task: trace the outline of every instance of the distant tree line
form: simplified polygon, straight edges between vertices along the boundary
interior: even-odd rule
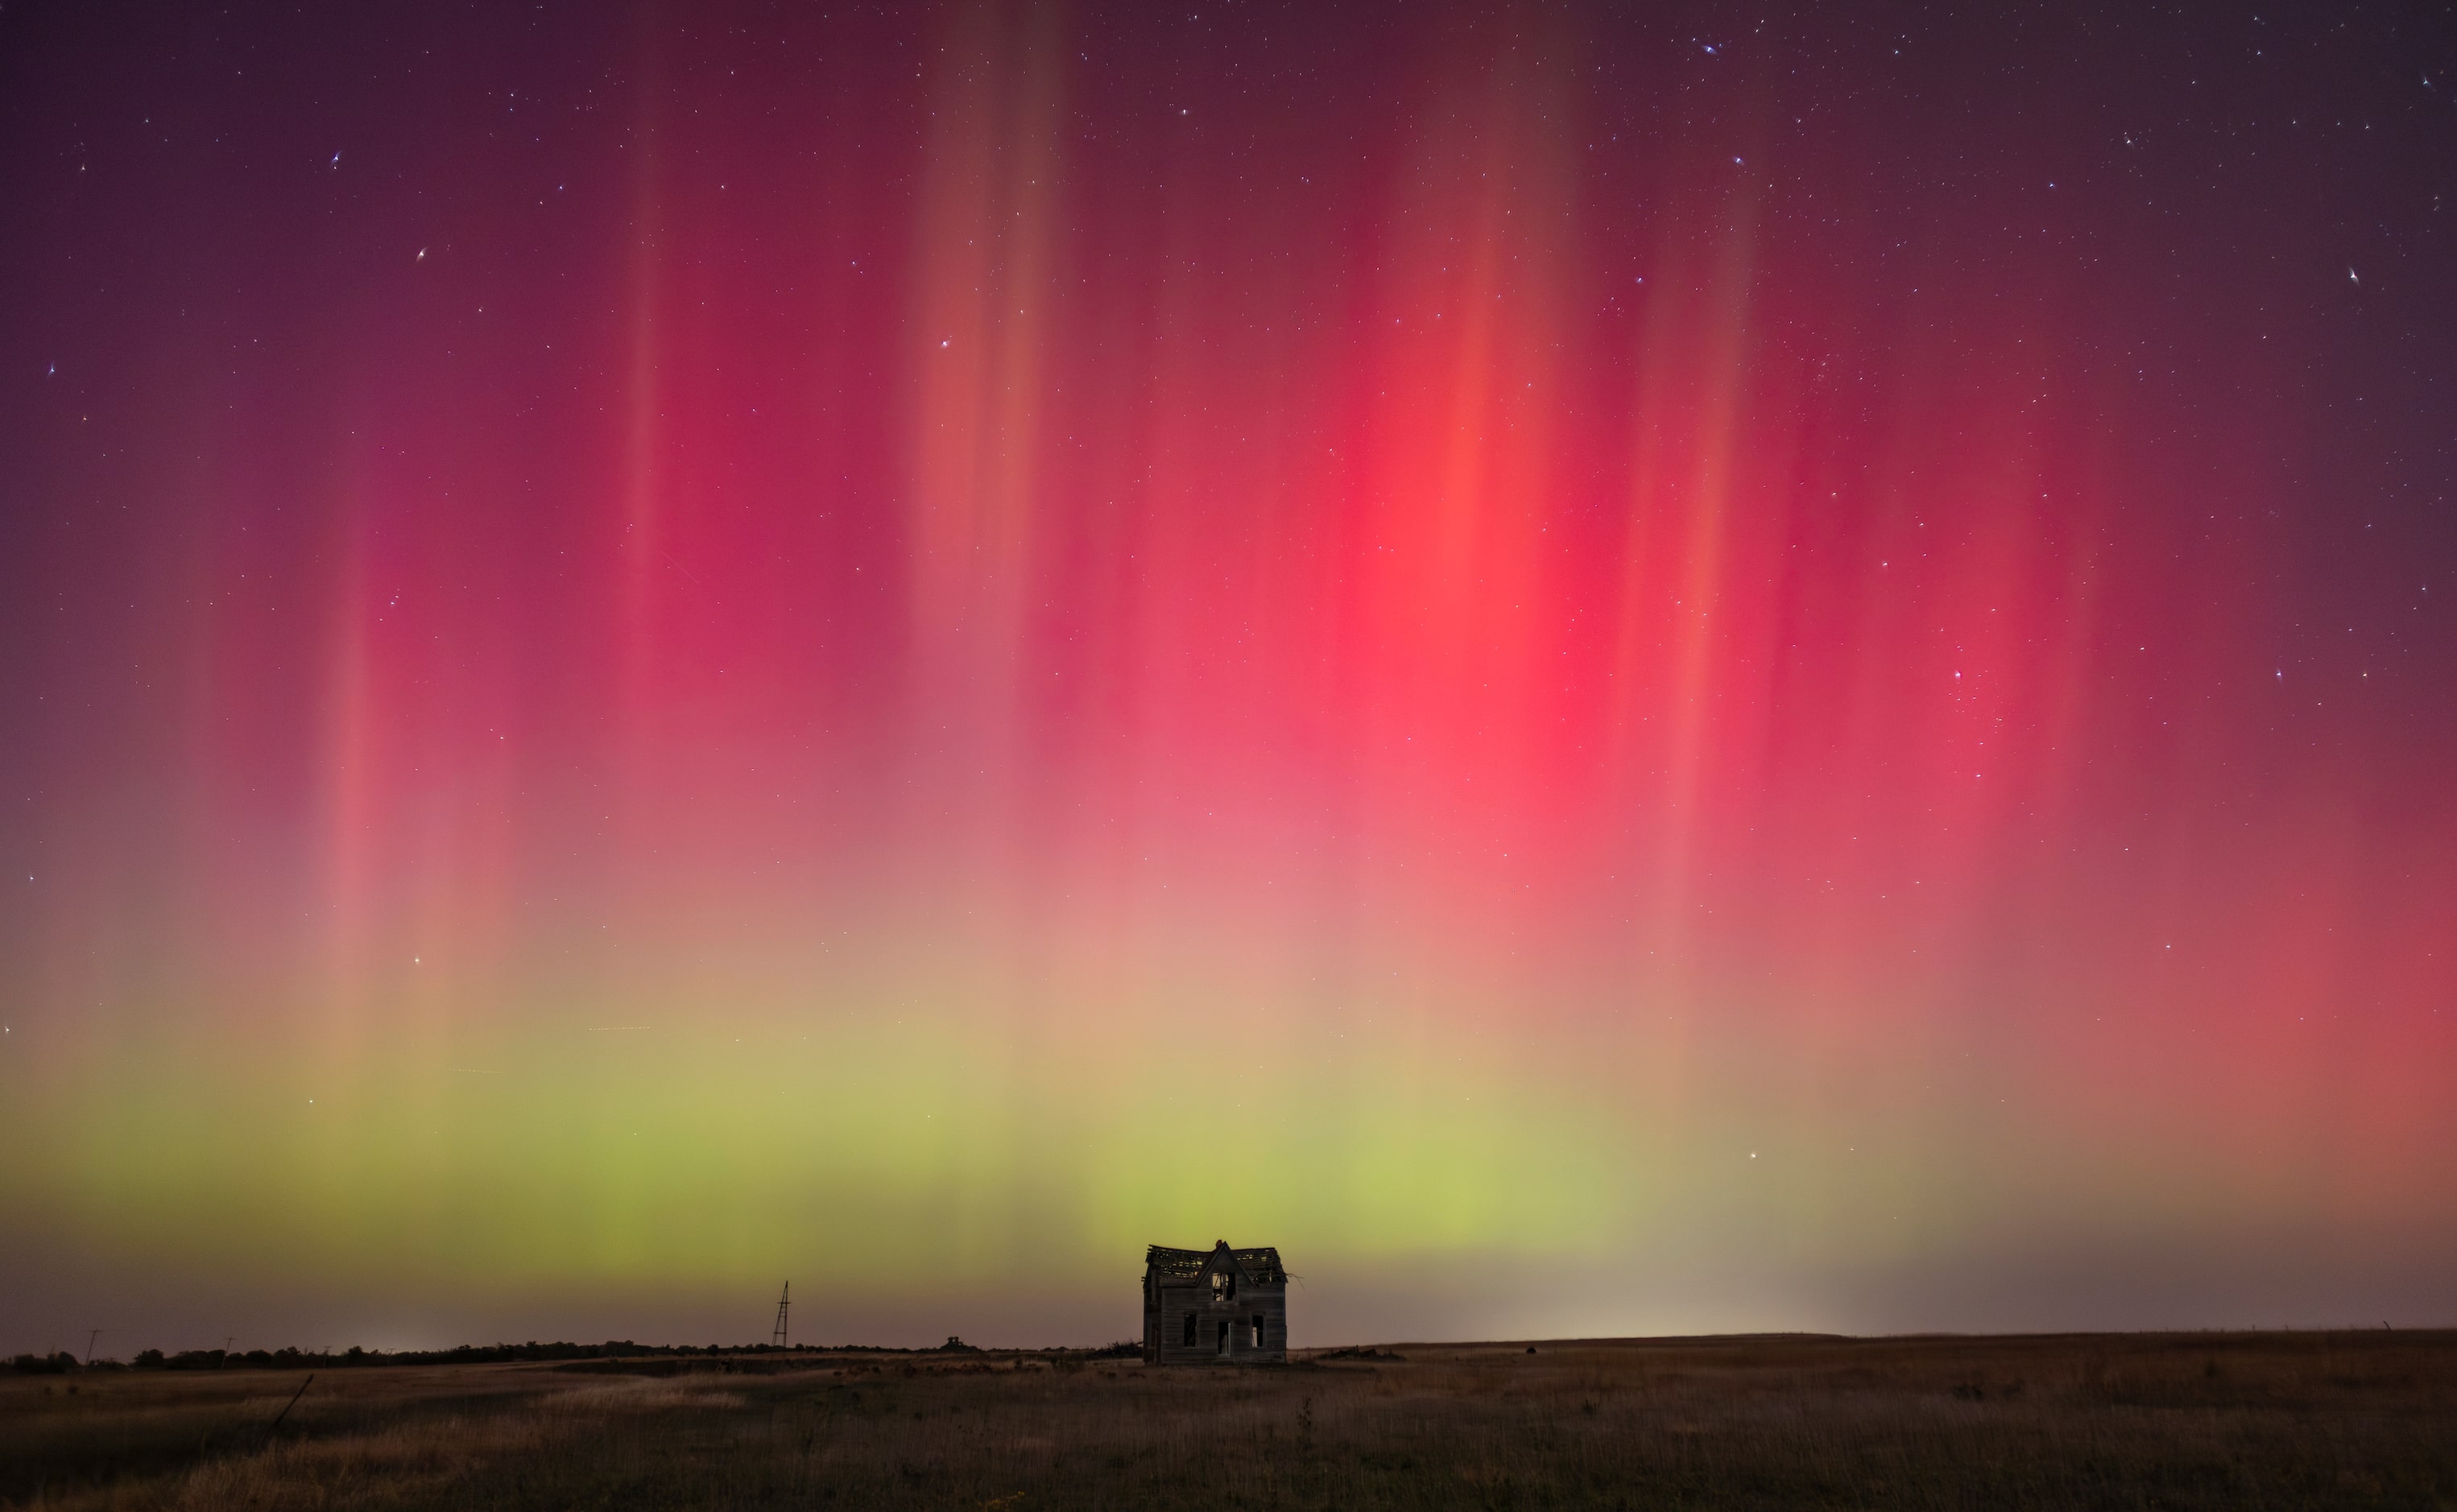
[[[101,1358],[86,1363],[65,1350],[47,1355],[18,1354],[6,1363],[16,1374],[63,1374],[85,1370],[331,1369],[335,1368],[577,1360],[630,1358],[714,1358],[744,1355],[857,1354],[892,1355],[983,1352],[951,1336],[945,1344],[918,1350],[857,1344],[782,1347],[768,1343],[729,1346],[649,1345],[622,1339],[594,1344],[528,1341],[430,1351],[371,1351],[355,1345],[344,1351],[303,1351],[293,1346],[272,1351],[189,1350],[169,1354],[157,1349],[145,1349],[129,1361]],[[1044,1351],[1017,1353],[1081,1354],[1095,1358],[1126,1358],[1140,1354],[1141,1344],[1125,1340],[1096,1350],[1073,1351],[1053,1347]]]

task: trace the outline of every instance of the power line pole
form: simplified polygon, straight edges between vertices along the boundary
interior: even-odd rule
[[[789,1279],[781,1291],[774,1328],[772,1337],[772,1343],[780,1348],[787,1347],[789,1338],[788,1318],[790,1285]]]
[[[93,1349],[100,1333],[104,1331],[100,1327],[90,1330],[89,1343],[85,1355],[85,1365],[91,1367]]]

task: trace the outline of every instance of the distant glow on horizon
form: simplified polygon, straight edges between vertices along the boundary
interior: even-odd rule
[[[21,653],[5,845],[27,883],[5,930],[11,1018],[0,1065],[0,1188],[58,1271],[162,1264],[234,1289],[300,1276],[355,1297],[767,1294],[794,1276],[797,1337],[848,1309],[992,1293],[1023,1252],[1048,1293],[1105,1297],[1146,1244],[1275,1243],[1316,1286],[1291,1304],[1300,1335],[1393,1261],[1560,1277],[1539,1300],[1464,1302],[1422,1333],[1738,1326],[1746,1309],[1614,1286],[1615,1274],[1766,1275],[1767,1326],[1902,1326],[1868,1278],[2242,1251],[2457,1257],[2456,828],[2428,588],[2352,592],[2302,543],[2324,445],[2288,402],[2302,351],[2078,276],[2065,236],[2146,237],[2054,152],[1902,211],[1873,162],[1910,128],[1862,106],[1872,156],[1792,123],[1744,38],[1656,49],[1722,110],[1638,138],[1613,90],[1566,75],[1596,22],[1533,24],[1518,48],[1445,24],[1346,98],[1198,96],[1196,65],[1129,92],[1045,10],[961,6],[929,20],[919,76],[768,69],[752,94],[712,82],[711,43],[643,30],[583,112],[567,78],[534,145],[365,131],[266,196],[320,239],[269,270],[218,209],[189,237],[206,293],[152,292],[161,352],[75,349],[14,380],[43,439],[9,589]],[[1935,1326],[2033,1318],[2013,1281],[1955,1296]],[[2360,294],[2313,258],[2314,299]]]

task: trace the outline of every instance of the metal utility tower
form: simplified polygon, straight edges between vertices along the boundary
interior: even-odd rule
[[[790,1284],[788,1279],[781,1292],[772,1341],[777,1348],[787,1347],[789,1338],[788,1321]]]

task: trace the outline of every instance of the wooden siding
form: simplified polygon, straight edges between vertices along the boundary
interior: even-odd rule
[[[1284,1288],[1260,1286],[1242,1287],[1235,1300],[1214,1300],[1208,1283],[1200,1286],[1173,1285],[1158,1288],[1156,1305],[1146,1312],[1146,1359],[1159,1364],[1240,1364],[1286,1362],[1288,1343]],[[1190,1348],[1184,1345],[1186,1320],[1195,1320],[1197,1344]],[[1253,1342],[1252,1319],[1259,1314],[1264,1319],[1263,1342],[1258,1348]],[[1227,1351],[1219,1347],[1219,1327],[1229,1325]]]
[[[1259,1364],[1286,1362],[1287,1355],[1286,1273],[1275,1248],[1235,1250],[1221,1240],[1208,1252],[1149,1247],[1144,1281],[1144,1359],[1151,1364]],[[1191,1322],[1194,1342],[1185,1342]]]

